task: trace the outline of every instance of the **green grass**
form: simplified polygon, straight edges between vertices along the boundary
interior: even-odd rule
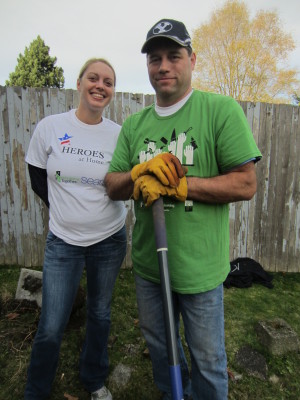
[[[280,356],[272,356],[260,343],[256,335],[255,328],[256,323],[261,320],[271,320],[278,317],[283,319],[300,335],[300,274],[282,274],[278,273],[274,275],[274,289],[268,289],[260,285],[254,285],[247,289],[225,288],[225,327],[228,367],[231,372],[242,375],[242,379],[235,381],[230,380],[229,393],[229,400],[300,400],[299,378],[300,374],[300,354],[295,352]],[[39,310],[25,302],[20,303],[14,300],[20,269],[19,267],[0,266],[0,400],[22,400],[32,342],[39,318]],[[120,363],[130,366],[133,372],[128,385],[121,390],[113,389],[114,400],[160,400],[160,394],[153,384],[151,362],[144,354],[146,347],[139,329],[133,274],[131,270],[121,270],[115,289],[112,310],[112,322],[109,349],[111,372]],[[78,359],[84,335],[85,311],[84,307],[73,314],[67,327],[61,349],[59,366],[53,388],[51,400],[71,399],[89,400],[90,396],[82,387],[78,377]],[[257,378],[249,376],[235,364],[235,354],[243,345],[249,345],[265,357],[268,367],[268,378],[272,377],[274,383],[269,379],[263,381]],[[84,286],[84,277],[81,284]]]

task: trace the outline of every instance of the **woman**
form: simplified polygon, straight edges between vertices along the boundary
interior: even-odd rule
[[[109,104],[114,94],[116,80],[114,68],[105,59],[89,59],[82,68],[77,81],[77,88],[80,93],[80,100],[78,108],[65,113],[49,116],[40,121],[32,137],[26,159],[28,166],[33,190],[49,207],[49,231],[46,242],[43,272],[43,291],[41,317],[33,345],[25,393],[25,400],[47,399],[50,394],[57,366],[62,335],[69,319],[84,267],[87,275],[87,319],[85,340],[80,359],[80,376],[85,387],[91,394],[91,399],[112,400],[111,394],[104,384],[108,371],[107,344],[110,326],[110,306],[113,288],[126,251],[125,210],[124,203],[111,201],[107,196],[103,183],[118,137],[120,126],[102,116],[104,108]]]

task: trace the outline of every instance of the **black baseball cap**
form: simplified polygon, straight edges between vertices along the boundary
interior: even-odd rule
[[[185,26],[182,22],[171,19],[162,19],[154,25],[149,31],[145,42],[141,50],[142,53],[147,53],[149,46],[150,42],[155,39],[160,37],[161,38],[166,38],[174,41],[180,45],[184,47],[191,47],[191,39],[189,34]]]

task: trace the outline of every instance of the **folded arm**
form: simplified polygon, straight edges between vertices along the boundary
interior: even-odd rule
[[[161,153],[148,161],[135,165],[130,172],[122,173],[115,172],[106,174],[105,184],[109,197],[113,200],[126,200],[130,198],[133,192],[134,184],[140,177],[147,175],[155,176],[164,185],[174,187],[178,187],[181,178],[185,175],[185,169],[181,164],[177,157],[170,153]]]
[[[214,177],[209,178],[187,177],[188,191],[187,199],[198,201],[204,203],[217,203],[222,204],[239,201],[250,200],[256,192],[256,171],[254,162],[251,161],[232,170],[224,174]]]
[[[128,200],[132,196],[134,184],[131,177],[131,171],[127,172],[111,172],[106,175],[104,183],[109,197],[113,200]]]
[[[256,192],[256,172],[254,162],[251,161],[232,170],[222,175],[210,178],[186,177],[187,181],[187,198],[191,200],[198,201],[203,203],[220,204],[246,200],[250,200]],[[132,196],[134,187],[130,171],[128,172],[112,172],[107,174],[105,180],[105,184],[109,197],[113,200],[127,200]]]

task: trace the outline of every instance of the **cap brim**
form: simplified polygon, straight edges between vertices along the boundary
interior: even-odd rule
[[[152,42],[161,38],[165,38],[178,44],[183,47],[189,47],[189,45],[180,41],[175,38],[165,35],[160,35],[158,36],[152,37],[147,40],[146,41],[142,47],[141,52],[142,53],[147,53],[150,42]]]

